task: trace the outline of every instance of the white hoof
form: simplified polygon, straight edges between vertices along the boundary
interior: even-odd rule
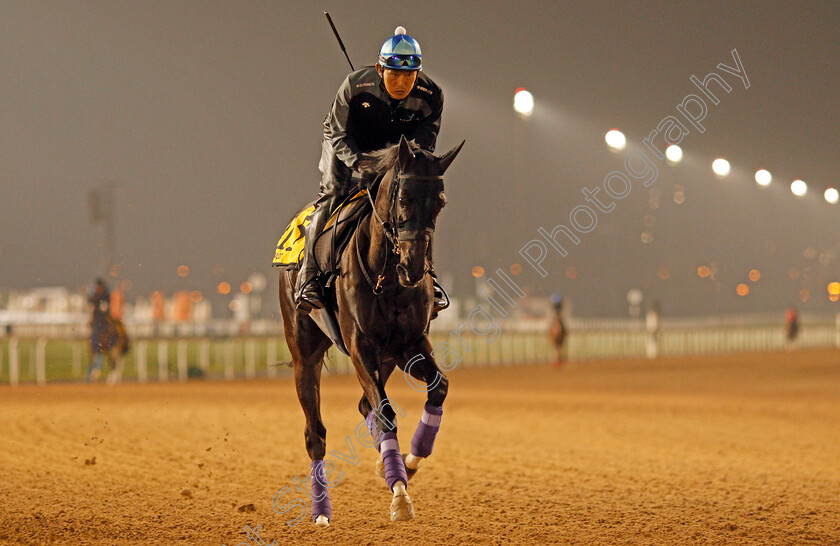
[[[406,454],[402,454],[407,471],[412,471],[416,472],[420,464],[424,458],[416,456],[410,453]]]
[[[408,478],[410,480],[416,472],[417,468],[422,460],[422,458],[417,458],[410,454],[404,453],[402,455]],[[385,479],[385,472],[384,463],[381,457],[376,460],[375,471],[376,476]]]
[[[315,521],[315,526],[324,528],[329,527],[329,521],[326,516],[322,515],[318,515]]]
[[[391,521],[407,521],[413,519],[415,515],[413,505],[411,499],[405,490],[405,486],[401,481],[394,485],[394,494],[390,508],[391,516]]]

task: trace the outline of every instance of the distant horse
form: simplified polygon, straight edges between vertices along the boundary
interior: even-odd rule
[[[556,356],[555,366],[562,366],[565,359],[564,352],[565,340],[567,336],[567,329],[563,320],[562,313],[562,303],[558,302],[554,304],[554,312],[549,329],[549,339],[555,350]]]
[[[786,347],[788,350],[792,350],[799,334],[800,325],[798,313],[794,307],[789,307],[785,313],[785,327]]]
[[[93,359],[88,372],[88,380],[96,381],[103,372],[103,359],[108,364],[107,384],[114,384],[121,381],[123,356],[129,352],[129,340],[122,321],[112,317],[108,311],[98,307],[94,309],[93,319],[91,323],[91,351]]]
[[[339,260],[339,275],[326,294],[326,304],[337,311],[342,340],[349,353],[364,393],[358,407],[382,456],[376,469],[393,493],[390,509],[392,522],[414,518],[413,504],[406,491],[407,480],[416,471],[422,459],[430,455],[440,423],[449,381],[432,358],[432,346],[426,334],[433,303],[433,280],[427,273],[427,250],[437,217],[445,203],[443,175],[464,143],[439,157],[410,145],[403,136],[398,144],[374,153],[362,165],[368,175],[382,176],[371,214],[362,221]],[[331,344],[321,315],[325,310],[313,311],[309,316],[296,313],[294,297],[296,271],[288,270],[280,273],[279,295],[286,339],[292,355],[297,393],[306,418],[305,443],[311,460],[312,518],[318,526],[327,527],[332,514],[324,461],[326,450],[326,430],[320,414],[320,375],[324,354]],[[385,383],[396,365],[419,386],[418,380],[426,384],[427,402],[408,454],[400,454],[394,409],[385,392]]]

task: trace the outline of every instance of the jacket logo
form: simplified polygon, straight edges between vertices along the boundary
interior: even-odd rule
[[[375,86],[374,85],[376,84],[373,82],[368,82],[366,83],[362,83],[356,84],[357,89],[358,88]]]
[[[370,103],[368,102],[363,102],[362,105],[364,108],[368,108],[370,107]]]
[[[428,94],[432,94],[432,91],[422,86],[417,85],[416,88]]]

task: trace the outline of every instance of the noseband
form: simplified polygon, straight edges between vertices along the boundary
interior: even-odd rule
[[[394,176],[389,189],[389,205],[387,222],[379,216],[369,186],[366,193],[371,204],[374,216],[381,226],[386,239],[391,243],[393,254],[400,255],[399,241],[430,241],[431,236],[434,232],[434,224],[430,227],[423,226],[409,225],[397,221],[397,201],[402,180],[416,180],[436,182],[442,187],[443,175],[425,176],[409,174],[398,172]],[[384,274],[388,260],[388,254],[386,251],[386,257],[382,272],[378,276],[375,284],[367,271],[359,251],[358,245],[356,245],[358,259],[363,275],[372,288],[375,295],[382,294],[381,284],[384,280]]]

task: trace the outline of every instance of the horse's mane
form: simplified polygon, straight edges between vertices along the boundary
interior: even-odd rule
[[[366,174],[370,174],[378,176],[383,175],[397,163],[399,152],[399,143],[375,151],[364,154],[362,159],[359,164],[361,171]],[[407,142],[412,152],[422,151],[420,147],[413,139]]]

